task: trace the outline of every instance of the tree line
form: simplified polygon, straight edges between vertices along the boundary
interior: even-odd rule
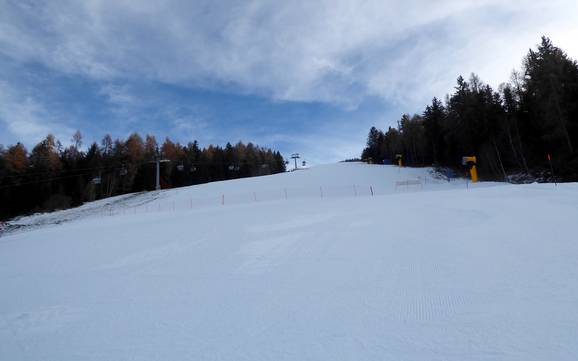
[[[144,139],[137,133],[131,134],[126,140],[118,139],[114,140],[107,134],[99,144],[93,142],[86,151],[82,149],[82,134],[77,131],[74,135],[70,147],[64,147],[53,135],[49,135],[29,152],[21,142],[5,148],[0,144],[0,220],[23,214],[61,209],[79,205],[85,202],[128,193],[156,189],[156,160],[161,159],[170,161],[161,163],[160,180],[162,188],[178,187],[214,181],[272,174],[285,171],[285,162],[280,152],[247,143],[228,144],[224,147],[210,145],[201,149],[196,141],[183,145],[166,138],[162,144],[158,144],[154,136],[148,135]]]
[[[467,80],[459,76],[453,94],[447,95],[444,102],[435,97],[421,114],[404,114],[398,122],[398,127],[391,127],[385,132],[373,127],[369,131],[366,148],[362,151],[362,159],[371,159],[375,162],[394,161],[399,153],[408,165],[431,165],[456,168],[460,166],[462,156],[476,156],[480,174],[487,179],[509,179],[512,174],[523,174],[530,178],[546,173],[549,178],[552,169],[556,177],[566,180],[578,180],[578,63],[553,44],[549,38],[543,36],[541,43],[536,50],[531,49],[524,58],[522,71],[513,71],[510,81],[500,85],[497,91],[483,82],[474,73]]]

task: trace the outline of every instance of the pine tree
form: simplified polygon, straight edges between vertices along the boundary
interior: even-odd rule
[[[545,151],[549,149],[554,149],[563,154],[570,154],[574,152],[575,146],[573,139],[578,125],[578,107],[577,102],[578,90],[578,66],[576,62],[568,58],[562,50],[554,46],[549,38],[542,36],[542,41],[536,52],[530,49],[524,61],[524,105],[530,113],[531,120],[541,132]],[[563,148],[557,145],[564,144]]]
[[[442,126],[445,116],[445,109],[441,101],[435,97],[433,97],[431,105],[427,106],[424,112],[423,117],[425,133],[425,137],[429,140],[429,144],[431,148],[431,159],[434,164],[440,164],[445,153]]]

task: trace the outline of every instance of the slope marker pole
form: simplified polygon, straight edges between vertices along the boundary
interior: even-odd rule
[[[551,160],[551,154],[550,156],[549,152],[547,156],[551,170],[551,173],[555,183],[556,188],[557,187],[557,183],[554,173],[553,166]]]

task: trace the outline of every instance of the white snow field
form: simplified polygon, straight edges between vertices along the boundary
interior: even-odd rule
[[[0,237],[0,360],[426,360],[577,360],[578,352],[578,184],[535,184],[529,185],[479,184],[466,188],[464,181],[446,182],[429,178],[428,170],[354,164],[339,164],[279,175],[209,184],[157,193],[152,192],[91,203],[77,209],[24,218],[15,222],[29,226]],[[396,182],[416,179],[419,175],[422,185],[394,186]],[[225,206],[218,202],[225,193]],[[205,204],[198,199],[214,199]],[[374,188],[374,197],[366,188]]]

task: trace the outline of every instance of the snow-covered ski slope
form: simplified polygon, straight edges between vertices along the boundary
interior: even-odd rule
[[[503,185],[487,184],[466,187],[463,181],[437,183],[431,178],[421,186],[395,187],[395,182],[429,177],[428,170],[349,164],[338,164],[275,176],[209,184],[190,188],[121,197],[50,215],[61,224],[48,226],[48,214],[19,220],[36,226],[0,237],[0,360],[461,360],[578,360],[578,184]],[[234,195],[290,188],[328,188],[323,196],[314,193],[266,199],[245,199],[226,203]],[[169,207],[185,198],[201,199],[216,196],[217,204]],[[356,184],[360,190],[370,185],[376,194],[336,192]],[[221,194],[225,194],[225,206],[217,203]],[[148,213],[138,208],[149,205]]]
[[[186,210],[197,210],[209,207],[235,205],[276,200],[288,200],[320,198],[359,197],[428,190],[437,190],[463,188],[470,186],[465,179],[448,179],[441,175],[434,174],[429,168],[399,168],[392,166],[370,166],[359,163],[341,163],[310,168],[292,172],[268,176],[209,183],[196,186],[158,192],[153,192],[125,195],[88,203],[83,206],[74,209],[19,218],[11,222],[11,231],[56,224],[93,216],[103,216],[181,211]],[[487,183],[479,186],[496,185]]]

